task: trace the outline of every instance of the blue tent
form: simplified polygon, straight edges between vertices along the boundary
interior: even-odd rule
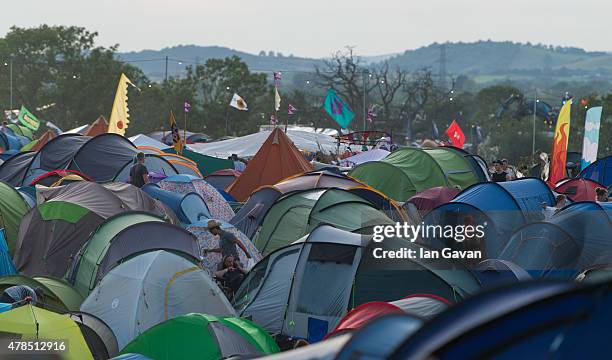
[[[182,224],[186,226],[204,220],[213,218],[205,202],[199,194],[192,192],[184,194],[180,194],[161,189],[157,184],[147,184],[141,189],[150,196],[160,201],[172,209]]]
[[[612,184],[612,156],[609,156],[598,160],[588,166],[587,168],[583,169],[579,175],[579,177],[593,180],[599,183],[608,187]]]
[[[589,202],[577,202],[565,207],[546,222],[538,222],[527,225],[517,230],[513,235],[498,258],[511,261],[527,270],[532,276],[543,277],[553,277],[572,278],[582,271],[592,266],[608,264],[612,264],[612,244],[609,237],[612,232],[611,211],[611,205]]]
[[[470,244],[469,240],[459,245],[454,238],[445,238],[436,234],[425,239],[425,245],[436,248],[461,246],[463,251],[465,246],[483,251],[486,258],[496,258],[504,247],[506,242],[515,230],[525,224],[543,219],[541,204],[545,203],[549,206],[554,206],[555,202],[554,195],[542,180],[534,178],[523,178],[512,181],[499,183],[492,182],[478,183],[467,188],[457,195],[451,202],[439,206],[426,215],[423,221],[427,225],[483,225],[485,234],[484,239],[479,239]]]
[[[410,337],[389,359],[485,359],[594,359],[607,358],[612,350],[612,329],[609,325],[612,320],[612,288],[609,283],[580,286],[567,282],[530,282],[484,293],[450,309],[426,325]]]
[[[0,228],[0,276],[14,275],[18,273],[14,264],[12,258],[9,253],[9,249],[4,236],[4,230]]]
[[[533,278],[523,269],[514,263],[505,260],[495,259],[487,259],[479,263],[473,270],[476,276],[480,281],[484,288],[497,286],[522,281],[526,281]]]

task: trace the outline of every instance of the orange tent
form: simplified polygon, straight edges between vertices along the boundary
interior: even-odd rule
[[[104,134],[108,132],[108,123],[104,116],[101,115],[91,124],[83,134],[85,136],[89,136],[94,137],[98,135]]]
[[[53,131],[49,130],[42,135],[42,136],[38,138],[36,144],[29,149],[29,151],[37,151],[41,149],[44,145],[52,139],[56,137],[56,135]]]
[[[276,127],[263,144],[256,154],[249,162],[245,170],[226,190],[230,194],[239,201],[245,201],[253,191],[261,186],[275,184],[281,180],[297,174],[313,170],[312,165],[308,162],[283,131]]]

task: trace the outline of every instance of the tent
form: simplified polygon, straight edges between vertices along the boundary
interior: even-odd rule
[[[0,276],[13,275],[18,273],[16,269],[9,251],[9,249],[5,239],[4,231],[0,229]]]
[[[158,183],[158,186],[162,189],[180,194],[184,194],[194,192],[201,196],[205,203],[212,217],[219,220],[228,221],[234,217],[234,212],[228,203],[219,192],[218,190],[204,180],[195,176],[180,174],[182,175],[169,176]]]
[[[161,151],[170,147],[166,144],[143,134],[139,134],[128,138],[135,146],[139,148],[144,146],[145,147],[149,147],[157,149]]]
[[[363,327],[367,323],[375,319],[388,314],[407,314],[423,320],[428,320],[434,317],[451,306],[451,302],[441,297],[430,294],[416,294],[391,302],[384,302],[376,301],[363,304],[350,311],[339,323],[337,327],[327,335],[329,337],[334,336],[342,332],[353,331]]]
[[[23,341],[43,339],[47,341],[56,341],[58,347],[63,345],[63,349],[59,354],[61,359],[81,360],[94,359],[81,331],[78,324],[68,317],[30,305],[25,305],[0,314],[0,331],[5,337]]]
[[[107,182],[112,181],[115,176],[122,167],[127,163],[133,160],[138,151],[136,147],[125,137],[111,133],[106,133],[90,139],[81,146],[76,152],[72,153],[71,161],[68,168],[72,170],[76,170],[85,173],[97,182]]]
[[[116,356],[119,352],[117,341],[115,336],[111,329],[100,319],[90,314],[78,311],[75,311],[64,314],[78,325],[93,356],[97,359],[107,359],[111,357]]]
[[[216,171],[224,169],[234,169],[233,161],[226,158],[219,158],[202,154],[191,150],[187,147],[182,151],[180,155],[191,160],[196,163],[199,171],[202,176],[206,176]],[[164,150],[163,152],[173,154],[177,152],[173,148],[169,148]]]
[[[406,339],[400,348],[388,359],[483,359],[517,359],[524,358],[535,359],[552,358],[556,359],[597,358],[606,358],[612,348],[609,340],[611,334],[607,325],[612,319],[609,305],[612,299],[609,283],[578,286],[570,282],[529,282],[484,293],[454,307],[426,325]]]
[[[28,185],[31,186],[37,185],[37,184],[45,186],[50,187],[59,182],[66,177],[70,175],[75,175],[82,180],[91,181],[91,179],[86,175],[73,170],[53,170],[37,177],[31,181]]]
[[[571,201],[596,201],[596,191],[597,187],[606,188],[605,186],[595,181],[585,178],[574,178],[572,179],[565,179],[558,183],[554,190],[557,193],[566,195]]]
[[[483,287],[493,287],[521,281],[526,281],[533,278],[521,267],[507,260],[493,259],[487,259],[480,262],[473,270],[474,274],[478,277]]]
[[[47,130],[44,134],[37,139],[32,141],[28,144],[20,149],[22,150],[20,151],[34,151],[34,152],[39,150],[51,140],[57,136],[56,133],[51,130]]]
[[[600,203],[590,202],[577,202],[565,207],[546,222],[537,222],[529,224],[517,230],[512,236],[499,256],[500,259],[511,261],[526,270],[534,277],[557,277],[572,279],[582,271],[594,266],[612,263],[612,247],[609,240],[612,232],[612,207],[604,207]]]
[[[10,255],[14,254],[16,244],[18,237],[19,225],[22,219],[28,211],[29,207],[21,194],[10,185],[4,181],[0,181],[0,232],[4,232],[4,240],[6,240]]]
[[[394,222],[370,202],[357,195],[341,189],[333,188],[329,189],[316,189],[290,193],[282,197],[271,206],[263,220],[261,228],[253,240],[256,247],[265,255],[300,238],[308,233],[320,224],[326,223],[347,231],[365,231],[375,225],[394,224]]]
[[[314,189],[333,188],[337,188],[347,190],[373,203],[388,216],[398,221],[406,219],[406,215],[402,211],[393,201],[382,194],[344,175],[335,173],[328,171],[312,171],[285,179],[271,186],[264,186],[252,193],[247,202],[242,206],[237,214],[230,222],[234,224],[249,237],[253,237],[255,233],[259,228],[265,216],[272,205],[278,199],[283,195],[291,192]]]
[[[141,189],[147,194],[153,198],[159,200],[174,212],[181,224],[186,225],[195,223],[202,220],[211,218],[211,215],[207,205],[200,195],[194,192],[183,194],[174,193],[160,188],[157,184],[147,184]]]
[[[205,180],[216,188],[221,190],[225,190],[233,181],[241,175],[241,172],[233,169],[222,169],[224,170],[219,170],[212,173],[205,177]]]
[[[407,200],[418,192],[437,186],[453,187],[458,186],[461,190],[478,182],[483,178],[482,169],[474,164],[469,156],[453,148],[445,147],[429,149],[406,148],[395,151],[381,161],[367,162],[352,169],[348,175],[384,193],[395,200],[403,202]]]
[[[79,285],[79,291],[86,297],[109,271],[127,259],[142,253],[159,250],[165,250],[180,255],[193,262],[197,262],[201,253],[196,237],[180,227],[160,221],[147,221],[133,224],[122,229],[112,238],[92,238],[86,245],[84,252],[91,248],[93,253],[97,244],[98,247],[98,255],[96,263],[79,263],[77,273],[75,274],[76,280],[83,279]],[[102,244],[91,243],[92,240],[106,241],[106,246],[100,249]],[[87,267],[81,270],[82,265]],[[95,253],[89,257],[97,255]]]
[[[75,153],[86,143],[93,138],[77,134],[62,134],[52,139],[39,150],[28,165],[24,178],[20,179],[19,185],[29,184],[35,178],[50,171],[67,168],[71,162]],[[72,169],[88,175],[87,172],[79,169]]]
[[[94,122],[91,123],[87,129],[83,131],[83,135],[93,137],[105,134],[108,132],[108,123],[104,116],[100,115]]]
[[[126,353],[139,353],[158,360],[192,359],[211,360],[225,359],[231,356],[263,356],[279,352],[279,348],[271,337],[262,328],[247,320],[235,317],[217,317],[209,315],[192,313],[168,320],[149,329],[130,342],[121,352]]]
[[[599,159],[581,171],[578,177],[581,178],[589,179],[604,185],[606,187],[612,185],[612,156],[607,156],[607,157]]]
[[[216,219],[215,220],[220,223],[223,230],[231,233],[236,236],[239,241],[244,245],[251,258],[251,262],[246,256],[240,248],[238,251],[239,261],[248,269],[247,265],[250,263],[255,263],[260,260],[262,256],[250,239],[239,230],[229,223]],[[219,237],[211,234],[209,230],[207,221],[201,221],[188,225],[185,229],[196,236],[201,249],[213,249],[220,248],[219,241]],[[219,265],[222,261],[222,255],[219,253],[208,253],[201,261],[203,267],[213,272],[217,271]]]
[[[195,176],[199,178],[203,177],[201,173],[198,168],[198,164],[194,161],[186,157],[173,153],[169,153],[163,152],[158,154],[160,156],[164,158],[170,162],[177,170],[179,174],[183,174]]]
[[[299,151],[314,153],[321,152],[330,154],[334,154],[338,152],[338,144],[336,139],[332,136],[297,130],[289,130],[285,133],[278,127],[270,131],[266,130],[244,136],[221,141],[208,142],[206,143],[189,145],[190,148],[199,153],[222,158],[226,158],[232,154],[236,154],[240,157],[247,158],[255,156],[258,151],[263,145],[272,133],[279,131],[283,132]],[[339,153],[346,151],[346,146],[341,143]]]
[[[501,183],[489,182],[476,184],[462,191],[450,202],[439,206],[428,213],[423,220],[425,225],[478,226],[484,226],[484,238],[478,238],[472,237],[460,243],[453,238],[446,238],[441,234],[435,233],[422,240],[425,245],[438,249],[446,247],[459,248],[474,248],[483,252],[485,258],[496,258],[499,254],[514,231],[525,224],[543,219],[542,206],[543,202],[550,206],[554,206],[555,202],[554,196],[546,184],[542,180],[534,178],[523,178]]]
[[[24,177],[25,177],[30,163],[37,154],[36,152],[20,152],[5,160],[0,166],[0,180],[4,181],[15,187],[22,186]]]
[[[272,185],[290,176],[313,170],[312,165],[308,162],[282,130],[276,128],[270,134],[255,155],[249,162],[243,173],[225,190],[239,201],[245,201],[253,191],[262,186],[267,185]]]
[[[405,208],[409,204],[414,204],[421,215],[425,215],[429,211],[438,206],[451,201],[456,195],[460,193],[460,190],[456,188],[442,187],[435,187],[419,192],[410,198],[404,205]]]
[[[81,310],[92,314],[103,320],[114,332],[121,349],[140,334],[153,326],[171,318],[193,312],[205,313],[218,316],[234,316],[234,311],[222,292],[206,272],[191,261],[170,252],[160,250],[142,254],[134,257],[112,269],[102,280],[85,300],[81,306]]]
[[[16,124],[8,124],[7,127],[8,128],[16,135],[23,136],[31,140],[33,139],[33,131],[28,128],[24,126]]]
[[[355,155],[343,159],[343,163],[344,162],[354,165],[359,165],[367,162],[374,161],[379,161],[383,159],[391,153],[383,149],[375,148],[370,150],[358,153]]]
[[[382,243],[373,243],[370,237],[348,232],[322,224],[300,240],[270,253],[252,268],[232,300],[241,317],[250,317],[269,332],[300,338],[307,338],[309,342],[320,340],[336,326],[349,309],[370,301],[390,301],[400,298],[406,294],[429,293],[457,302],[480,288],[478,281],[466,268],[448,259],[434,259],[408,258],[387,260],[376,258],[377,248],[392,251],[404,248],[421,249],[418,245],[402,239],[388,238]]]
[[[53,311],[58,312],[74,311],[78,310],[83,298],[65,281],[59,278],[47,277],[35,277],[31,278],[22,275],[0,276],[0,292],[9,287],[17,285],[26,285],[33,289],[40,288],[44,294],[39,300],[37,306]]]
[[[153,173],[157,173],[162,174],[165,176],[170,176],[175,175],[179,173],[175,166],[165,159],[157,154],[145,154],[145,162],[144,164],[149,172],[149,174]],[[136,159],[135,157],[128,161],[121,167],[119,169],[114,176],[112,181],[119,182],[129,182],[130,171],[133,165],[135,165]]]

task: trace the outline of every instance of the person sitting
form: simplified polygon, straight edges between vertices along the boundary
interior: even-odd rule
[[[232,255],[229,255],[224,257],[222,262],[219,265],[219,269],[214,273],[215,277],[223,281],[224,285],[231,291],[231,294],[235,293],[238,289],[246,273],[246,271],[242,266],[238,260]]]

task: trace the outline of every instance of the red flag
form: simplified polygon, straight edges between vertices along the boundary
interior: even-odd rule
[[[448,136],[453,145],[454,146],[458,148],[463,148],[463,146],[465,142],[465,136],[463,132],[456,121],[454,119],[453,121],[446,131],[446,133]]]

